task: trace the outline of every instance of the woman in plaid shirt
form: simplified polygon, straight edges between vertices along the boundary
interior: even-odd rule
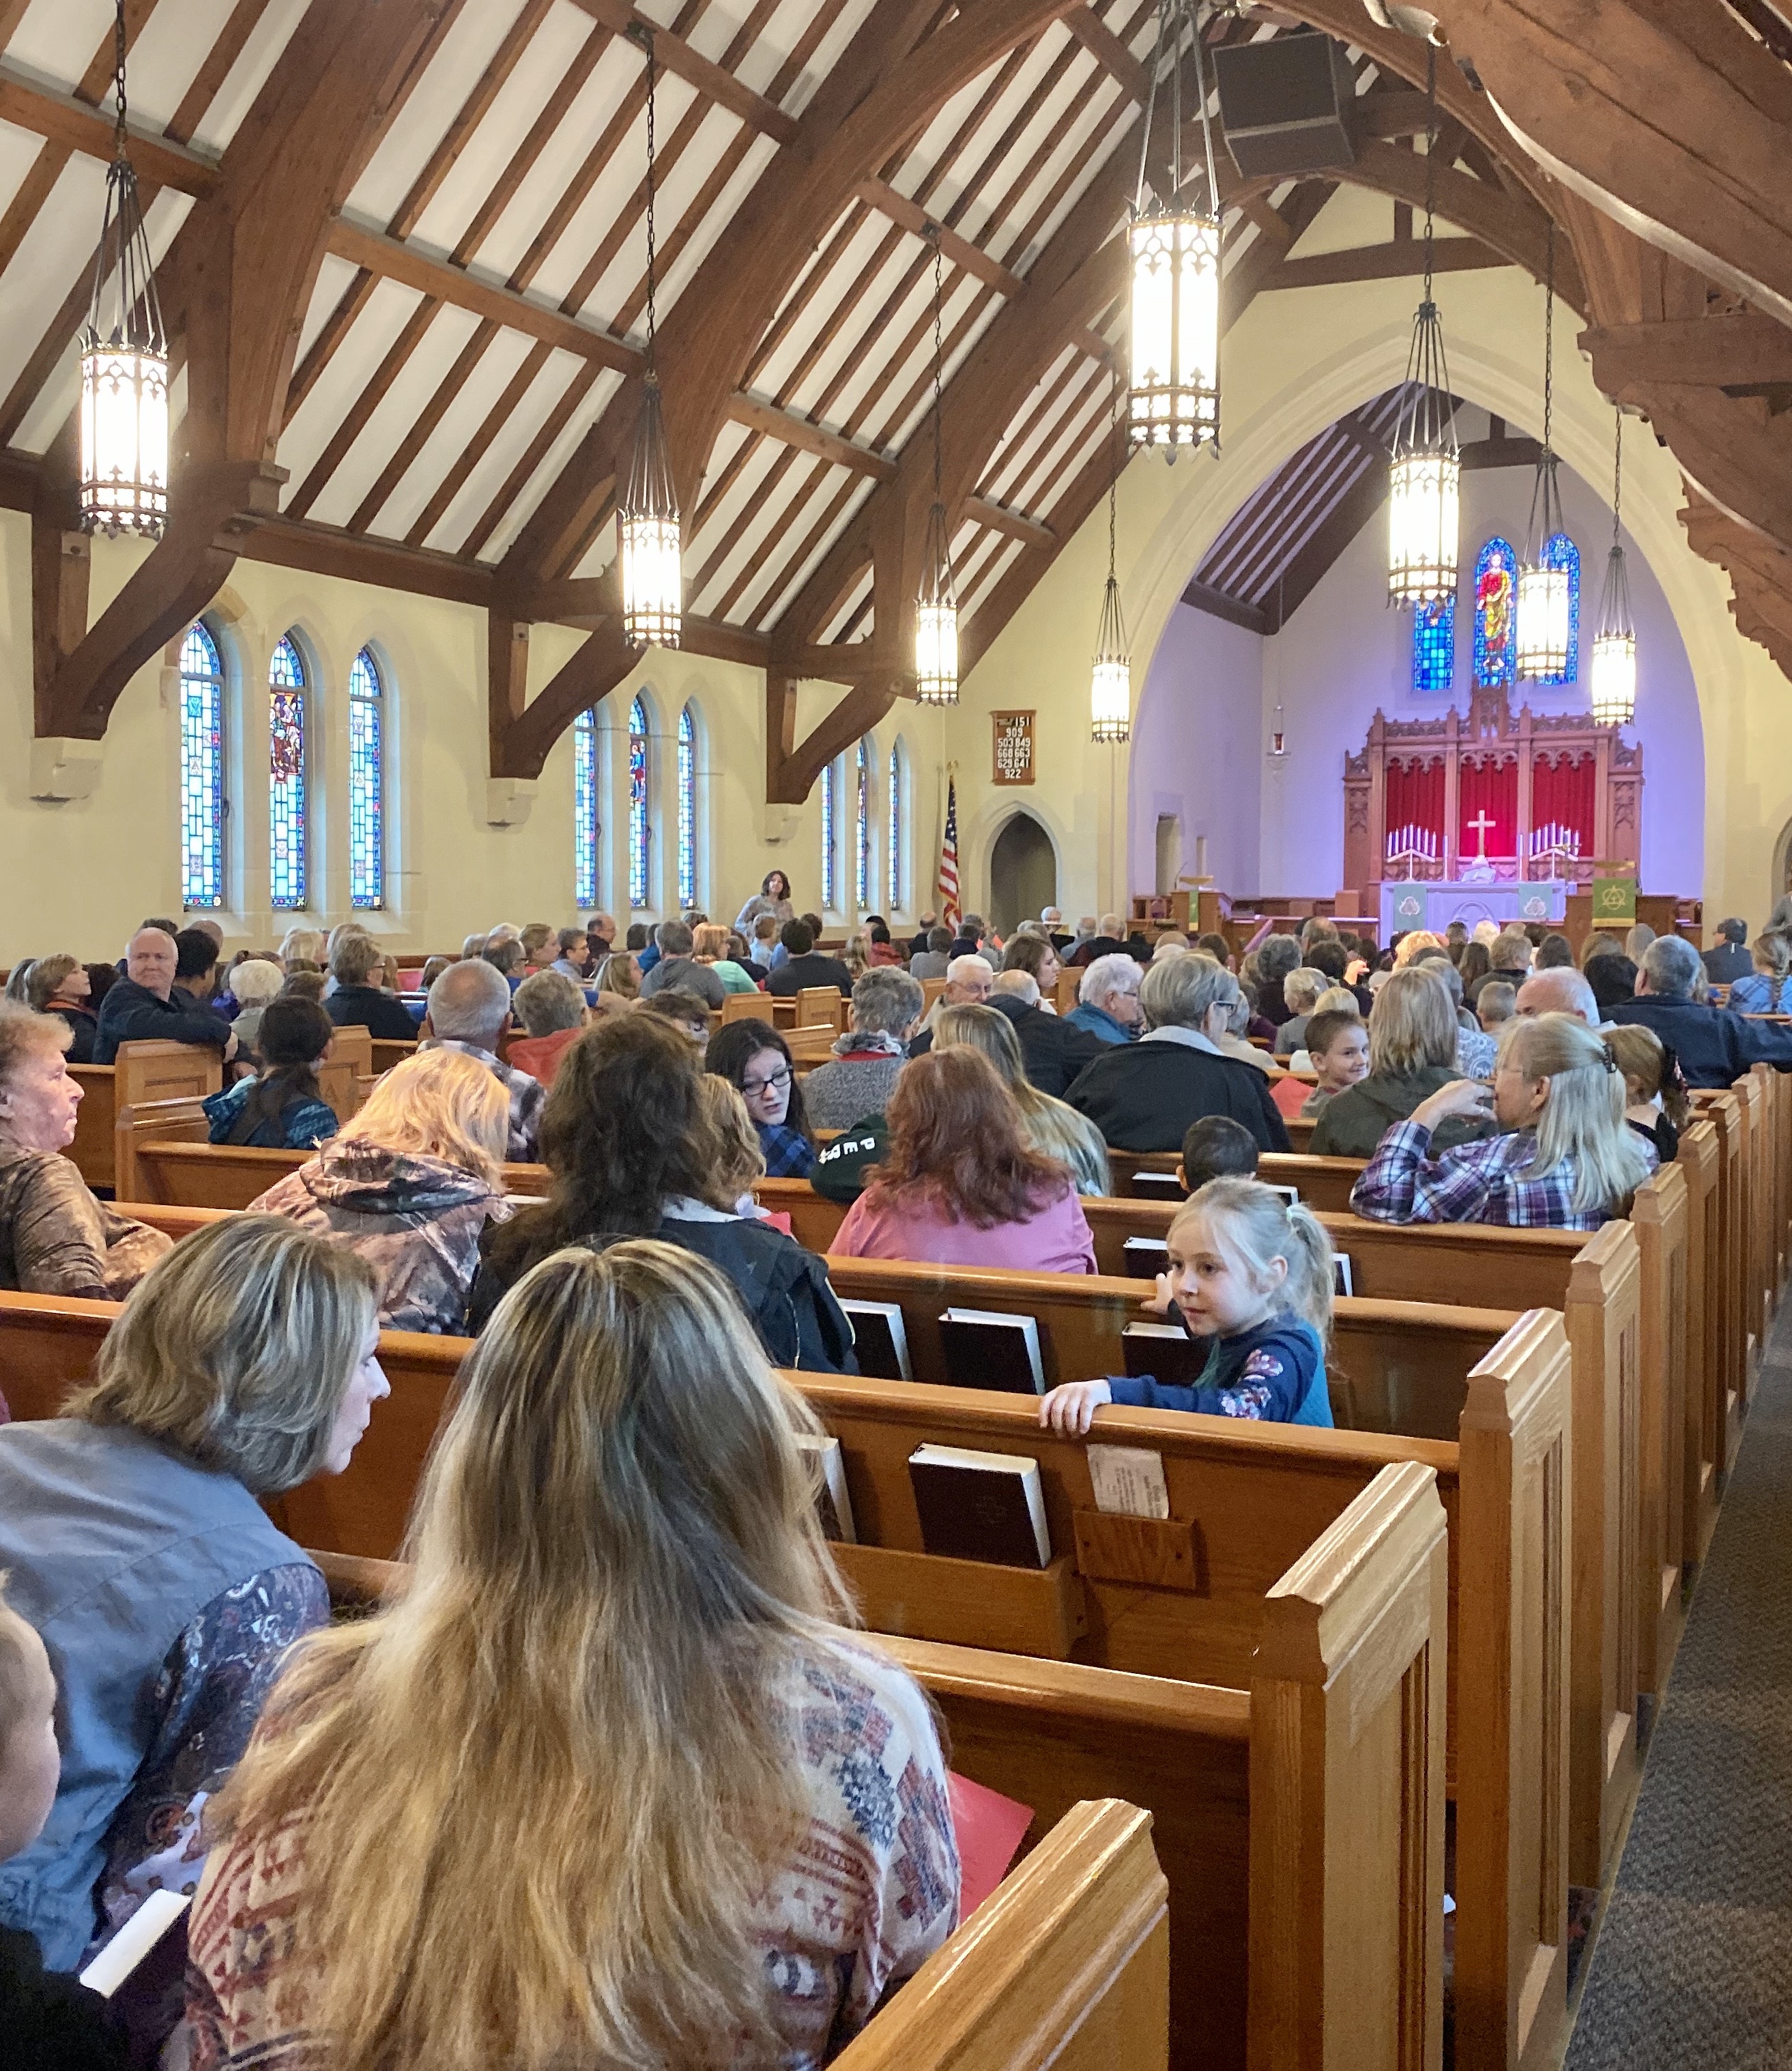
[[[1396,1224],[1480,1222],[1512,1228],[1553,1228],[1591,1232],[1626,1210],[1630,1196],[1657,1167],[1655,1154],[1626,1124],[1626,1081],[1604,1038],[1578,1018],[1556,1012],[1508,1023],[1491,1088],[1473,1081],[1456,1081],[1424,1100],[1409,1118],[1388,1128],[1351,1194],[1351,1208],[1366,1218]],[[1430,1156],[1433,1130],[1447,1117],[1492,1115],[1503,1133]]]

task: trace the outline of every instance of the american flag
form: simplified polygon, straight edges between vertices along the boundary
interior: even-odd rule
[[[941,924],[955,928],[962,917],[958,904],[958,839],[956,810],[955,782],[949,777],[948,799],[937,888],[941,904]]]

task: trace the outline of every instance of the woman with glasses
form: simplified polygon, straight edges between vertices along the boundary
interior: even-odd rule
[[[706,1057],[707,1068],[728,1079],[741,1094],[758,1132],[769,1178],[805,1178],[814,1162],[814,1150],[799,1085],[794,1074],[791,1054],[782,1035],[769,1023],[751,1019],[724,1025],[711,1038]]]

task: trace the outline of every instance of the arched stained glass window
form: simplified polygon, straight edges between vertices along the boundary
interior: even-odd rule
[[[650,903],[649,733],[648,716],[643,699],[638,695],[631,704],[629,716],[629,888],[630,908],[646,908]]]
[[[830,761],[823,769],[820,780],[822,904],[824,912],[839,909],[837,765]]]
[[[382,683],[372,654],[363,648],[351,666],[349,686],[349,820],[351,903],[356,908],[379,908],[383,907],[383,792]]]
[[[595,711],[588,708],[577,715],[574,723],[575,824],[575,904],[592,908],[598,904],[598,851],[600,833],[597,731]]]
[[[269,844],[271,904],[277,909],[304,908],[307,899],[307,856],[306,676],[297,650],[289,635],[282,637],[274,650],[269,668]]]
[[[861,740],[855,752],[855,892],[857,912],[862,914],[871,909],[873,898],[871,863],[871,762],[866,742]]]
[[[893,745],[889,756],[887,835],[887,903],[892,914],[902,908],[904,904],[902,875],[903,847],[905,818],[903,794],[902,752],[900,745]]]
[[[223,812],[223,669],[218,646],[203,623],[195,622],[185,634],[180,651],[181,707],[181,859],[182,907],[189,909],[222,908],[224,904]]]
[[[1432,604],[1416,606],[1413,613],[1412,687],[1416,692],[1448,691],[1452,687],[1454,667],[1455,634],[1455,600],[1453,595]]]
[[[1581,598],[1581,558],[1578,548],[1564,532],[1553,534],[1544,544],[1542,560],[1544,567],[1565,571],[1568,579],[1569,629],[1566,666],[1561,672],[1537,679],[1544,685],[1571,685],[1577,682]]]
[[[696,844],[697,808],[695,758],[696,724],[689,703],[680,712],[678,732],[678,856],[679,901],[681,911],[695,907],[697,869]]]
[[[1511,687],[1516,678],[1516,556],[1510,542],[1497,535],[1486,541],[1475,562],[1474,599],[1474,666],[1475,687],[1482,688]]]

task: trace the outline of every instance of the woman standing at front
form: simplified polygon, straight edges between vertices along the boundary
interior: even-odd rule
[[[796,917],[789,880],[783,871],[774,868],[765,876],[760,893],[747,900],[733,924],[736,929],[750,937],[754,921],[762,915],[772,916],[779,927]]]

